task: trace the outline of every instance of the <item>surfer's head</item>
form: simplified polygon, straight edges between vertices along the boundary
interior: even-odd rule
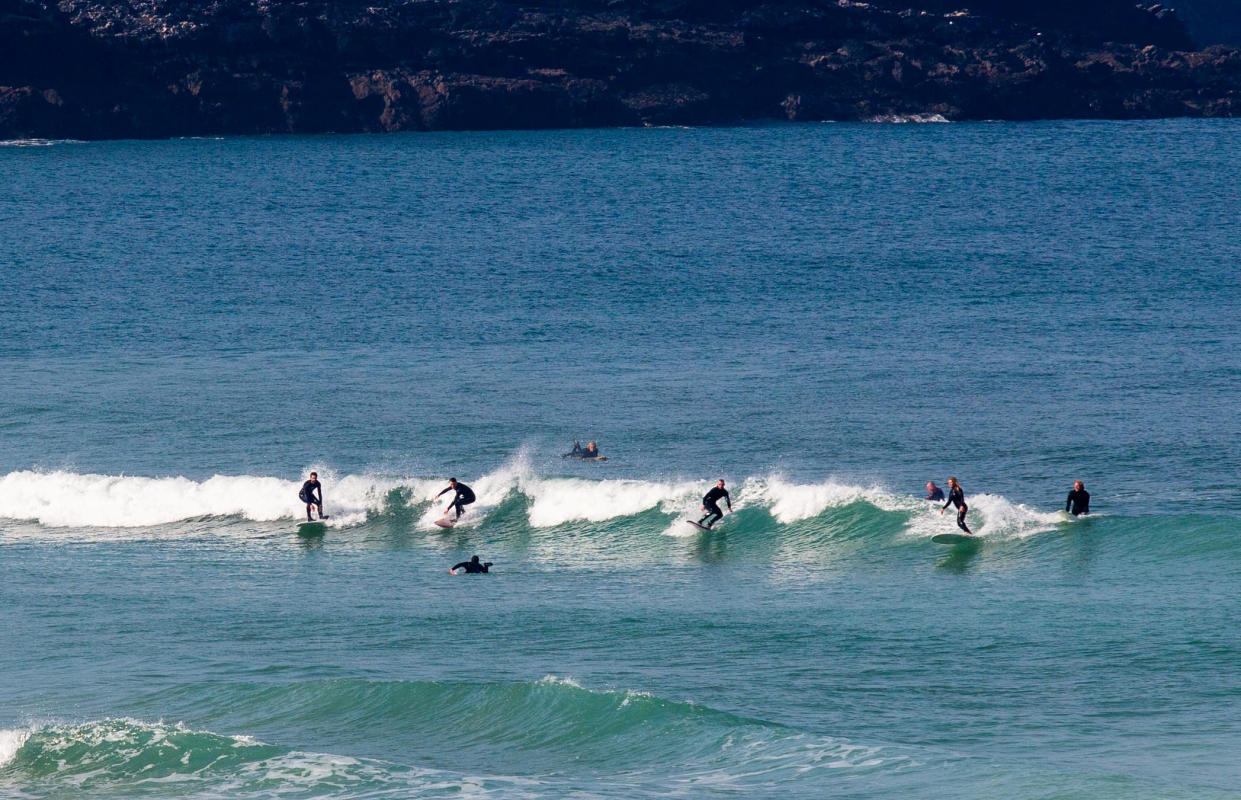
[[[1074,482],[1073,486],[1074,490],[1080,491],[1084,489],[1084,485],[1082,481],[1079,480]]]
[[[724,488],[725,484],[725,483],[724,479],[719,479],[717,482],[717,486],[720,488]]]
[[[315,480],[317,480],[317,472],[311,472],[310,475],[310,479]]]
[[[451,485],[455,486],[457,482],[457,478],[453,477],[449,479],[450,486]]]
[[[471,559],[471,563],[475,563],[475,564],[479,562],[479,556],[477,555],[473,555]]]
[[[949,486],[954,488],[958,487],[958,485],[956,477],[949,477],[947,482]]]

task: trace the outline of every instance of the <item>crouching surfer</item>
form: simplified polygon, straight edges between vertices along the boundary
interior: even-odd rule
[[[731,501],[729,493],[725,488],[725,481],[720,478],[715,486],[702,498],[702,511],[708,512],[698,521],[697,525],[710,529],[720,519],[724,516],[724,512],[719,508],[718,501],[722,498],[727,502],[728,512],[732,513]]]
[[[323,512],[322,488],[316,472],[311,472],[309,478],[303,485],[299,493],[299,499],[306,504],[307,521],[313,521],[312,510],[317,509],[319,520],[328,518]]]
[[[464,561],[459,563],[450,569],[450,574],[456,575],[458,569],[464,569],[466,574],[485,574],[489,572],[489,567],[494,564],[491,562],[480,562],[479,555],[475,555],[468,561]]]
[[[459,520],[464,511],[464,506],[475,502],[476,498],[472,489],[455,478],[449,478],[449,486],[436,495],[436,499],[450,491],[455,491],[455,495],[449,505],[444,511],[445,515],[452,509],[456,509],[455,519]]]

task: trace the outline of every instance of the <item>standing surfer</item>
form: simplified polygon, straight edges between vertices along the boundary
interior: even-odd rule
[[[716,521],[722,518],[724,514],[718,506],[718,500],[722,498],[727,502],[728,512],[732,513],[730,494],[725,488],[725,482],[722,478],[702,499],[702,510],[708,512],[696,524],[710,529]],[[704,523],[710,517],[710,521]]]
[[[1073,488],[1068,495],[1066,501],[1065,511],[1069,512],[1074,516],[1089,514],[1089,506],[1090,494],[1085,490],[1083,482],[1079,480],[1074,482]]]
[[[444,512],[446,515],[450,509],[456,508],[456,514],[455,519],[459,519],[464,512],[464,506],[475,502],[476,497],[470,487],[460,482],[454,477],[449,479],[449,486],[436,495],[435,499],[450,491],[455,491],[455,495],[449,505]]]
[[[948,484],[949,492],[947,501],[941,510],[941,515],[951,505],[955,505],[957,509],[957,524],[960,529],[964,531],[966,535],[973,535],[965,522],[965,517],[968,510],[968,507],[965,501],[963,490],[955,477],[948,477]]]
[[[311,472],[309,478],[303,485],[299,493],[299,499],[306,504],[307,521],[313,521],[312,510],[317,507],[318,519],[326,519],[323,511],[322,488],[316,472]]]

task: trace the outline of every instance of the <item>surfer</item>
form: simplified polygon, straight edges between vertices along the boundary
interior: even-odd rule
[[[1067,496],[1065,510],[1074,516],[1085,515],[1089,515],[1089,506],[1090,494],[1085,490],[1083,482],[1079,480],[1074,482],[1073,488]]]
[[[599,458],[599,452],[595,441],[590,441],[588,444],[581,457],[588,459]]]
[[[311,472],[309,478],[303,485],[299,493],[299,499],[306,504],[307,521],[313,521],[312,510],[317,507],[319,519],[326,519],[323,510],[322,489],[316,472]]]
[[[948,477],[948,484],[949,492],[947,501],[941,510],[941,515],[951,505],[955,505],[957,509],[957,524],[960,529],[964,531],[966,535],[973,535],[965,522],[965,517],[968,510],[963,491],[955,477]]]
[[[732,513],[730,494],[725,488],[725,483],[724,479],[719,479],[716,485],[702,499],[702,510],[708,512],[696,523],[709,529],[725,515],[718,505],[718,500],[722,498],[727,502],[728,512]],[[705,522],[709,518],[710,522]]]
[[[455,519],[459,519],[464,512],[464,506],[475,502],[476,497],[470,487],[460,482],[454,477],[449,479],[449,486],[436,495],[435,499],[450,491],[456,491],[453,499],[443,513],[447,514],[449,510],[455,508],[456,512]]]
[[[468,561],[464,561],[459,563],[450,569],[450,574],[456,574],[456,570],[460,569],[464,569],[466,574],[485,574],[489,572],[489,567],[494,564],[491,562],[484,562],[480,563],[479,555],[475,555]]]
[[[563,455],[562,458],[583,458],[584,450],[581,445],[579,440],[574,439],[572,451]]]
[[[927,493],[926,500],[936,502],[945,500],[945,496],[943,490],[932,482],[927,482],[926,487]]]

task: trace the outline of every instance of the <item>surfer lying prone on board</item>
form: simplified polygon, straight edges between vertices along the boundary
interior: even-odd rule
[[[489,572],[489,567],[494,564],[491,562],[480,562],[479,555],[474,555],[470,560],[461,562],[450,569],[450,574],[457,574],[455,570],[464,569],[466,574],[485,574]]]
[[[948,482],[949,492],[947,501],[941,510],[941,515],[951,505],[957,506],[957,526],[968,535],[973,535],[965,522],[965,518],[968,508],[964,497],[963,490],[955,477],[949,477]]]
[[[447,508],[446,506],[444,513],[447,514],[449,510],[456,508],[456,514],[455,519],[459,519],[464,512],[464,506],[475,502],[476,498],[474,492],[466,484],[459,482],[455,477],[449,479],[449,486],[440,492],[434,497],[438,499],[442,495],[450,491],[455,491],[455,495]]]

